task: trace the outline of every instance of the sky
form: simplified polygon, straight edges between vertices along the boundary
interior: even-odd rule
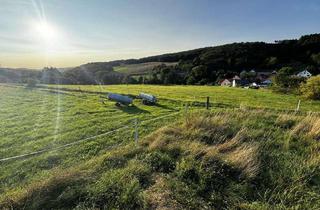
[[[46,66],[61,67],[71,67],[90,62],[109,61],[118,59],[137,58],[204,47],[236,42],[257,41],[273,42],[276,40],[298,38],[302,35],[320,32],[320,0],[0,0],[0,67],[24,68],[42,68]]]

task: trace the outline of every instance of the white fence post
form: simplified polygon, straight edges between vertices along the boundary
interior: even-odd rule
[[[296,112],[298,112],[300,108],[300,106],[301,100],[299,100],[297,105]]]

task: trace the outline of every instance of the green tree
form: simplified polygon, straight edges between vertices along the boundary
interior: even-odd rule
[[[282,92],[288,92],[297,91],[299,88],[301,83],[305,81],[305,79],[303,78],[297,77],[294,75],[295,69],[294,69],[291,67],[283,67],[278,71],[277,75],[273,78],[274,86],[273,85],[274,90]]]
[[[199,83],[200,81],[204,82],[205,80],[203,79],[208,79],[209,77],[208,70],[206,66],[202,65],[194,67],[193,67],[189,75],[188,76],[187,82],[188,84],[192,84]]]
[[[249,78],[248,77],[248,72],[244,70],[244,72],[243,70],[240,74],[240,78],[243,79]]]
[[[126,75],[124,78],[123,76],[122,83],[127,84],[137,84],[137,80],[131,76],[130,75]]]
[[[139,84],[144,84],[144,77],[143,76],[139,76],[138,81]]]
[[[309,99],[320,100],[320,75],[318,76],[310,77],[305,84],[301,85],[301,94],[305,97]]]
[[[320,53],[316,53],[318,54],[313,54],[312,53],[311,58],[315,64],[320,65]]]
[[[252,79],[256,77],[257,75],[257,73],[253,70],[252,70],[247,73],[248,77]]]
[[[267,58],[266,60],[267,66],[271,67],[276,65],[278,62],[278,61],[277,57],[272,57],[274,56]]]
[[[37,86],[38,81],[36,79],[32,78],[28,78],[26,82],[27,83],[26,86],[30,88],[33,88]]]

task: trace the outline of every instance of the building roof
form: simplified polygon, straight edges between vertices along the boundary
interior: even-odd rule
[[[270,80],[264,80],[264,81],[260,83],[264,84],[271,84],[273,82]]]
[[[241,80],[241,78],[237,75],[236,75],[232,78],[235,80]]]
[[[224,79],[221,83],[227,82],[231,83],[231,81],[227,79]]]
[[[303,77],[309,77],[313,75],[309,72],[310,71],[304,70],[300,72],[296,75],[298,76]]]

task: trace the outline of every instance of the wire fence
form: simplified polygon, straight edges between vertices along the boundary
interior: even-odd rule
[[[28,158],[34,156],[40,155],[44,153],[48,153],[49,152],[62,150],[67,148],[70,147],[102,137],[104,137],[112,135],[117,132],[124,131],[122,130],[130,131],[130,129],[134,128],[134,139],[137,143],[138,139],[138,134],[139,124],[142,125],[146,124],[153,121],[157,121],[161,119],[167,118],[171,116],[177,115],[181,113],[180,111],[176,111],[178,112],[171,113],[167,115],[157,117],[152,119],[146,120],[139,122],[136,118],[133,125],[126,125],[121,127],[104,133],[89,137],[83,139],[77,140],[73,142],[58,146],[39,150],[32,152],[14,156],[12,156],[0,159],[0,163],[9,161],[14,160]],[[106,149],[111,149],[115,147],[117,147],[125,143],[123,143],[122,141],[122,143],[110,146]]]
[[[170,114],[146,120],[140,122],[136,119],[132,125],[126,125],[121,127],[104,133],[74,141],[73,142],[58,146],[39,150],[27,153],[14,156],[7,157],[0,159],[0,163],[5,162],[12,160],[22,159],[27,158],[49,152],[53,151],[57,151],[61,150],[86,142],[102,137],[109,136],[121,131],[128,129],[127,131],[134,129],[134,139],[137,143],[139,134],[138,132],[139,126],[144,125],[153,121],[155,121],[182,113],[183,109],[180,110]],[[182,107],[186,107],[184,109],[185,112],[202,109],[221,108],[240,109],[245,108],[256,109],[257,107],[244,106],[240,103],[222,103],[217,100],[206,97],[198,96],[194,96],[194,98],[189,100],[177,100],[165,98],[159,98],[162,100],[170,101],[174,103],[180,103]],[[301,103],[300,99],[297,103],[296,108],[288,110],[278,110],[281,111],[293,111],[297,112],[300,111]],[[80,90],[74,90],[77,92],[83,92]],[[95,94],[98,92],[89,92]],[[112,146],[118,146],[117,144]],[[55,87],[51,89],[56,89]]]
[[[299,99],[285,108],[276,107],[268,108],[267,104],[261,105],[250,104],[247,100],[243,100],[239,97],[229,100],[225,101],[211,95],[210,97],[200,96],[191,94],[188,98],[176,98],[174,99],[159,95],[158,99],[169,102],[176,103],[184,105],[188,104],[191,107],[201,107],[230,108],[235,109],[239,108],[262,109],[270,109],[280,111],[286,111],[306,112],[320,113],[317,111],[313,111],[309,110],[301,111],[304,106],[303,102]],[[51,92],[55,91],[62,92],[72,92],[77,93],[82,95],[85,94],[89,94],[102,96],[107,94],[107,91],[102,91],[84,90],[79,87],[79,89],[74,89],[66,87],[58,87],[43,85],[38,85],[36,88],[39,90],[50,90]],[[0,84],[2,86],[21,88],[25,88],[25,85],[9,84]],[[126,94],[131,96],[131,94]],[[86,98],[82,100],[87,100]]]

